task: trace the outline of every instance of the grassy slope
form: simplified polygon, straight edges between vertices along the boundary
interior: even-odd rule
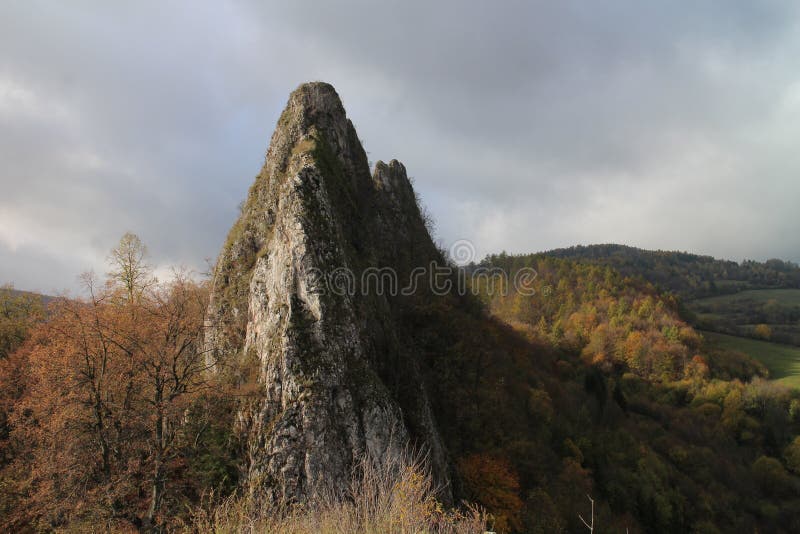
[[[703,335],[709,341],[723,348],[743,352],[763,363],[770,370],[770,377],[790,387],[800,388],[800,348],[792,346],[704,331]]]
[[[755,323],[766,322],[773,330],[772,340],[779,343],[800,346],[800,290],[786,288],[784,289],[769,289],[749,290],[727,295],[720,295],[687,301],[685,306],[693,313],[699,327],[703,329],[726,333],[737,336],[758,337],[753,335]]]

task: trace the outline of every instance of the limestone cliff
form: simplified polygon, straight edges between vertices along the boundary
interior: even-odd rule
[[[413,268],[441,259],[427,232],[403,164],[378,162],[371,177],[365,152],[333,86],[309,82],[293,92],[272,137],[266,160],[217,261],[208,315],[209,330],[207,342],[218,368],[243,382],[253,378],[259,385],[258,401],[242,411],[240,424],[247,436],[247,478],[271,498],[301,501],[314,498],[322,489],[345,486],[353,463],[366,456],[377,462],[409,443],[427,448],[435,477],[447,484],[447,460],[414,355],[399,339],[394,325],[399,296],[361,287],[358,283],[349,291],[331,291],[329,274],[351,272],[357,281],[367,268],[392,268],[401,284]]]

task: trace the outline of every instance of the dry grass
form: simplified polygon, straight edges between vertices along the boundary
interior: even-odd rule
[[[379,468],[367,461],[362,462],[354,471],[349,487],[342,491],[330,492],[312,506],[264,506],[247,496],[239,496],[227,499],[209,509],[197,511],[189,531],[220,534],[259,533],[304,534],[309,533],[332,534],[373,533],[377,534],[410,533],[474,534],[486,531],[487,516],[483,511],[471,506],[462,511],[445,511],[435,497],[436,489],[423,460],[410,454],[392,459]]]

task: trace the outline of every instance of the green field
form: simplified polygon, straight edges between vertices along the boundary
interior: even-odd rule
[[[721,295],[694,300],[689,303],[691,305],[732,303],[738,301],[744,301],[767,302],[774,299],[778,304],[789,306],[800,306],[800,289],[760,289],[758,290],[747,290],[736,293],[725,295]]]
[[[800,347],[800,289],[785,289],[766,289],[748,290],[726,295],[721,295],[688,301],[686,305],[693,315],[693,322],[701,329],[731,334],[736,336],[764,338],[755,334],[755,327],[759,324],[767,324],[772,332],[765,338],[771,341]]]
[[[712,343],[724,349],[735,350],[745,353],[761,362],[768,368],[771,378],[790,387],[800,388],[800,347],[792,346],[704,331],[703,336]]]

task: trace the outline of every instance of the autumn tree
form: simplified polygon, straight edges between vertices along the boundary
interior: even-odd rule
[[[125,347],[116,344],[111,329],[121,331],[129,326],[121,323],[118,311],[94,295],[85,301],[61,301],[54,306],[51,319],[35,331],[27,351],[29,379],[26,389],[12,419],[14,437],[31,449],[18,459],[32,466],[24,483],[28,503],[20,511],[31,515],[30,519],[43,525],[57,525],[84,520],[106,524],[110,529],[113,522],[131,519],[122,508],[122,502],[136,501],[135,470],[126,461],[134,456],[135,440],[143,431],[140,419],[135,417],[127,383],[132,379]]]
[[[462,459],[459,463],[459,472],[473,500],[486,508],[493,516],[495,529],[500,532],[518,532],[521,528],[523,503],[519,495],[520,487],[519,476],[509,462],[504,459],[484,454],[473,454]]]
[[[151,429],[149,443],[151,467],[151,496],[145,522],[150,525],[154,524],[161,506],[168,477],[168,462],[176,457],[175,445],[181,433],[184,414],[191,404],[196,394],[204,388],[207,375],[206,359],[202,349],[203,317],[206,301],[205,288],[194,283],[184,276],[177,276],[172,284],[152,292],[146,304],[142,320],[145,330],[144,334],[135,340],[137,375],[142,382],[139,394]]]
[[[769,325],[761,323],[762,324],[757,324],[754,328],[753,332],[755,337],[766,340],[770,340],[772,336],[772,330]]]
[[[12,429],[9,418],[24,389],[26,374],[25,356],[17,354],[17,350],[29,336],[31,329],[43,318],[43,305],[42,298],[36,295],[14,291],[12,286],[0,286],[0,518],[11,514],[18,504],[17,484],[18,479],[10,465],[15,457],[17,448],[10,434]]]
[[[207,295],[206,286],[179,272],[169,282],[157,283],[145,261],[145,249],[137,236],[127,233],[109,257],[113,267],[106,284],[98,284],[92,276],[84,276],[87,297],[75,300],[61,299],[55,304],[48,320],[35,330],[25,350],[29,381],[14,413],[13,426],[16,440],[30,448],[21,460],[32,466],[23,483],[28,506],[20,509],[42,525],[105,524],[108,529],[119,530],[125,524],[149,531],[158,530],[163,522],[162,509],[174,474],[180,467],[177,460],[179,443],[188,440],[186,415],[194,401],[208,385],[203,344],[203,318]]]

